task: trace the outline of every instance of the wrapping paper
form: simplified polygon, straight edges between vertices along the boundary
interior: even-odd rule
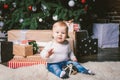
[[[33,57],[29,58],[15,58],[11,59],[8,63],[8,67],[11,68],[16,68],[28,66],[40,64],[44,64],[47,65],[46,61],[43,59],[39,57]]]
[[[93,34],[92,38],[97,38],[98,40],[98,46],[101,48],[112,48],[110,47],[114,48],[112,47],[118,47],[119,45],[118,46],[119,40],[119,24],[115,23],[103,23],[105,24],[101,23],[103,24],[99,23],[95,23],[93,26]]]
[[[31,45],[26,45],[14,44],[13,47],[13,54],[17,56],[28,56],[33,55],[33,46]]]
[[[36,42],[41,41],[50,41],[52,38],[52,30],[11,30],[9,31],[8,32],[8,41],[14,41],[12,42],[17,41],[19,41],[17,42],[24,40],[35,40]]]

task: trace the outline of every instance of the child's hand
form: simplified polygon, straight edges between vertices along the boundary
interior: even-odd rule
[[[49,50],[47,56],[46,55],[47,58],[53,54],[54,53],[53,48]]]
[[[77,59],[75,58],[71,60],[77,62]]]

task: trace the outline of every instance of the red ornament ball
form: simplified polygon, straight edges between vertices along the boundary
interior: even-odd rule
[[[8,9],[9,5],[8,7],[8,4],[4,4],[3,7],[4,9]]]
[[[28,10],[32,10],[32,6],[28,6]]]
[[[86,0],[81,0],[81,3],[84,4],[86,3]]]

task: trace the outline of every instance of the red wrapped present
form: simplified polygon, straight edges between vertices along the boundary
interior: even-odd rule
[[[39,58],[14,58],[8,62],[8,67],[13,68],[17,68],[27,66],[35,65],[39,64],[43,64],[47,65],[46,61],[44,59],[37,57]]]

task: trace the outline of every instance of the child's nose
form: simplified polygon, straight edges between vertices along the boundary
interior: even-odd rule
[[[63,34],[61,33],[57,34],[59,35]]]

